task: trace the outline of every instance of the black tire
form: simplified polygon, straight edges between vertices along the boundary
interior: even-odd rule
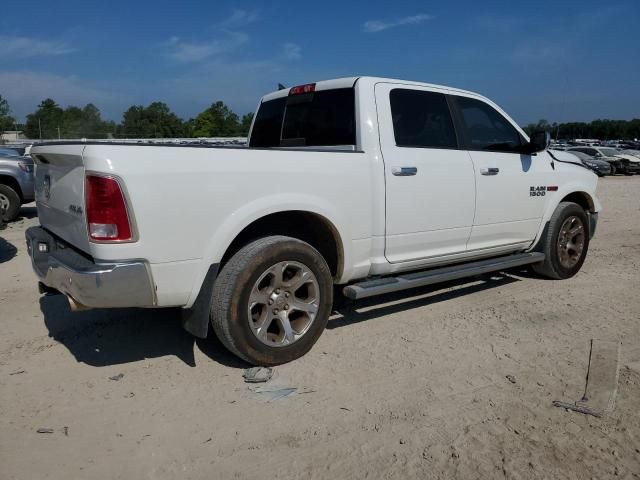
[[[581,206],[572,202],[561,202],[554,212],[550,220],[546,236],[543,240],[545,258],[544,262],[532,265],[532,270],[539,275],[552,279],[567,279],[572,277],[579,271],[583,264],[588,251],[590,234],[589,229],[589,223],[587,215]],[[583,227],[583,248],[576,264],[571,267],[567,267],[561,264],[559,251],[560,231],[565,221],[573,216],[577,217],[581,220]]]
[[[8,202],[8,206],[5,211],[1,212],[0,211],[0,215],[3,215],[5,221],[10,222],[16,219],[18,215],[21,206],[21,202],[20,197],[16,191],[9,186],[4,184],[0,184],[0,193]],[[0,203],[0,210],[2,207]]]
[[[254,365],[267,366],[279,365],[296,359],[307,353],[315,343],[325,329],[332,308],[333,296],[333,287],[332,276],[326,261],[319,252],[310,245],[294,238],[283,236],[271,236],[256,240],[239,250],[223,267],[214,285],[211,315],[211,322],[216,335],[227,349],[242,359]],[[258,279],[270,268],[279,262],[290,262],[301,263],[314,274],[319,288],[319,305],[314,319],[304,334],[289,345],[273,347],[259,340],[251,329],[248,308],[251,291]]]

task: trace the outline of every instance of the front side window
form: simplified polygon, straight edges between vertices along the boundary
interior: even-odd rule
[[[390,102],[395,141],[398,147],[454,148],[458,147],[453,123],[445,95],[440,93],[406,89],[395,89],[390,92]]]
[[[521,146],[521,137],[519,133],[501,114],[488,104],[475,99],[464,97],[454,97],[460,113],[460,118],[464,148],[470,150],[514,152],[518,152]]]

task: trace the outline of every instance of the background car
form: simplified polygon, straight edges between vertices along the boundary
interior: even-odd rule
[[[611,167],[610,163],[606,161],[576,150],[571,150],[567,152],[572,154],[580,159],[581,163],[588,167],[592,170],[600,177],[611,174]]]
[[[0,154],[0,211],[4,212],[4,217],[5,221],[9,222],[15,219],[18,215],[21,205],[30,202],[34,200],[34,164],[32,158],[15,155],[8,155]]]
[[[597,146],[583,146],[579,147],[573,147],[567,150],[569,152],[578,151],[599,159],[607,161],[611,166],[611,175],[615,175],[617,173],[621,173],[627,175],[631,175],[635,173],[640,173],[640,162],[631,156],[622,155],[620,151],[614,148]]]

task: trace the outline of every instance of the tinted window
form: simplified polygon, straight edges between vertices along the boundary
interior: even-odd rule
[[[396,146],[410,147],[457,148],[457,143],[453,123],[445,96],[439,93],[402,89],[395,89],[390,92],[390,101]]]
[[[465,147],[470,150],[507,151],[518,151],[521,144],[521,138],[518,132],[502,115],[489,105],[481,101],[464,97],[454,97],[460,113]]]
[[[355,97],[353,88],[341,89],[325,90],[307,94],[290,96],[264,102],[260,106],[254,125],[250,142],[251,147],[306,146],[329,146],[356,145]]]
[[[272,147],[280,145],[280,135],[284,111],[287,98],[285,97],[263,102],[260,106],[255,119],[250,140],[250,146],[257,147]]]
[[[355,103],[354,92],[353,88],[320,91],[313,93],[288,97],[282,131],[281,146],[322,146],[355,145],[356,141],[355,128]]]

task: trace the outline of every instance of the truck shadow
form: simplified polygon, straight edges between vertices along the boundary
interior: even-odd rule
[[[19,214],[17,220],[21,220],[34,218],[37,217],[37,208],[34,206],[24,206],[20,209]]]
[[[70,310],[66,298],[62,295],[45,296],[40,298],[40,308],[44,315],[44,321],[50,336],[65,346],[75,358],[79,362],[98,367],[134,362],[150,358],[169,356],[175,356],[191,367],[196,367],[194,351],[196,346],[206,356],[223,365],[235,368],[248,368],[247,364],[228,352],[211,331],[208,339],[197,339],[185,331],[181,325],[179,309],[99,309],[76,312]]]
[[[212,360],[228,367],[243,369],[251,366],[227,351],[210,329],[209,339],[197,339],[185,331],[181,326],[179,309],[99,309],[76,312],[71,311],[64,295],[41,296],[40,306],[49,335],[67,348],[77,361],[98,367],[129,363],[151,358],[175,356],[189,366],[196,367],[195,347]],[[328,329],[339,328],[391,314],[450,300],[462,296],[491,289],[519,281],[519,279],[509,274],[497,273],[361,300],[353,302],[337,295],[334,312],[327,325]]]
[[[326,328],[331,329],[339,328],[387,315],[430,305],[498,287],[521,281],[509,273],[496,273],[484,275],[403,291],[355,301],[344,298],[338,304],[334,304],[334,312],[329,321]]]
[[[15,257],[17,253],[17,248],[11,243],[2,237],[0,237],[0,264],[4,263],[9,261]]]

